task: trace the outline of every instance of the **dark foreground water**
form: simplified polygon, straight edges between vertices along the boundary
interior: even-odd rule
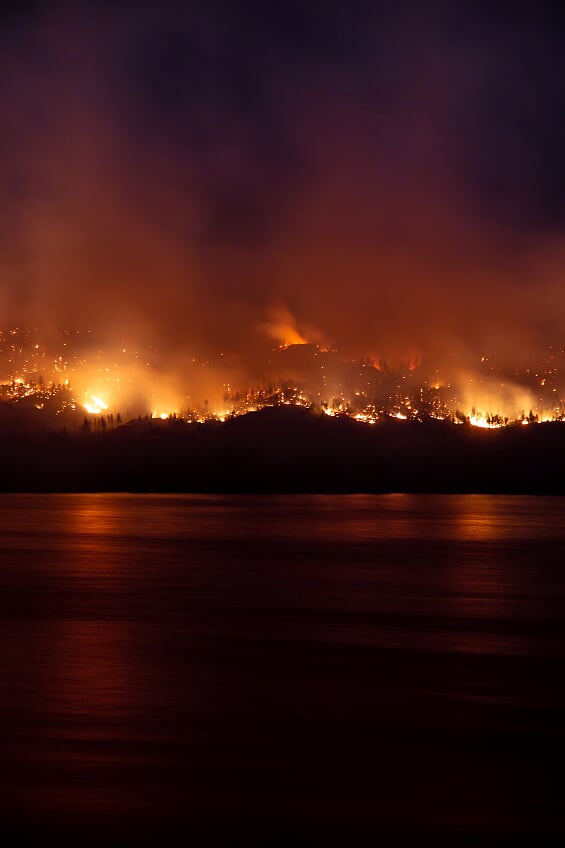
[[[301,834],[369,835],[414,843],[429,832],[455,845],[487,834],[556,834],[565,831],[562,773],[565,751],[565,499],[471,496],[180,497],[112,495],[0,496],[0,832],[23,837],[70,839],[74,844],[168,840],[177,845],[195,834],[256,837],[263,844]]]

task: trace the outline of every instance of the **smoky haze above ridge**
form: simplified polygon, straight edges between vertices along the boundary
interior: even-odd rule
[[[564,171],[563,166],[563,18],[555,4],[542,4],[528,15],[493,13],[487,4],[379,4],[288,3],[279,11],[260,3],[128,4],[121,6],[80,3],[27,5],[3,18],[0,44],[1,170],[0,311],[3,325],[89,326],[108,339],[151,337],[180,364],[186,356],[224,353],[250,374],[273,343],[280,316],[299,337],[337,347],[349,355],[395,360],[478,356],[487,348],[513,364],[530,348],[563,340]]]

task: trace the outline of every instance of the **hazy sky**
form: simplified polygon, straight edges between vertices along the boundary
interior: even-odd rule
[[[496,348],[511,359],[529,345],[564,342],[565,172],[565,12],[561,3],[437,2],[215,2],[74,3],[17,3],[0,18],[0,324],[87,325],[114,336],[144,334],[182,353],[233,352],[251,358],[270,345],[273,323],[289,321],[298,333],[358,355],[382,357],[441,356]]]

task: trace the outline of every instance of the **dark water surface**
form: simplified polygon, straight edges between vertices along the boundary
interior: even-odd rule
[[[272,838],[301,834],[371,835],[416,842],[423,833],[457,840],[485,834],[556,834],[565,831],[562,773],[565,751],[565,499],[492,496],[381,496],[231,497],[96,495],[0,495],[0,827],[4,833],[103,843],[152,841],[178,833]]]

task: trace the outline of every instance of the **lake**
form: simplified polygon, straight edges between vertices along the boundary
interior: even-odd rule
[[[284,841],[298,835],[367,836],[411,844],[426,834],[455,845],[487,835],[553,834],[565,831],[561,781],[556,781],[565,753],[565,498],[493,496],[201,496],[82,495],[0,495],[0,824],[5,834],[79,843],[172,841],[175,834]]]

